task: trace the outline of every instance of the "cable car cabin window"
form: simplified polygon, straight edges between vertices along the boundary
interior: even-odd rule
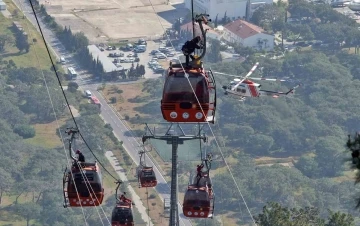
[[[127,220],[128,222],[132,222],[133,221],[133,217],[130,209],[128,208],[119,207],[115,207],[113,210],[112,215],[112,221],[125,222]]]
[[[152,171],[143,171],[142,174],[143,172],[143,176],[148,178],[149,177],[155,177],[154,172]]]
[[[73,173],[75,183],[77,184],[77,187],[82,186],[86,186],[85,183],[89,182],[91,187],[93,188],[94,192],[100,192],[102,191],[102,187],[101,178],[100,178],[98,173],[94,172],[87,172],[84,174],[83,174],[79,172],[77,173]],[[72,180],[70,180],[70,183],[73,188],[74,190],[75,188]],[[85,175],[87,179],[83,180]]]
[[[194,190],[188,190],[185,194],[184,201],[184,205],[204,206],[209,206],[210,204],[210,202],[208,194],[206,191],[201,191],[197,192]]]
[[[188,79],[184,75],[184,71],[168,77],[165,84],[163,102],[188,102],[197,103],[194,93],[194,90],[200,103],[209,103],[209,96],[206,79],[204,77],[197,74],[189,73],[189,78],[192,88],[190,86]]]

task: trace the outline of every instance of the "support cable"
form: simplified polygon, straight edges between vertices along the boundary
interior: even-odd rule
[[[57,116],[52,98],[50,94],[49,88],[47,83],[46,80],[43,70],[40,69],[44,83],[49,99],[50,103],[55,119],[57,127],[57,129],[59,132],[62,143],[63,148],[66,159],[67,164],[66,165],[71,168],[71,164],[69,164],[70,160],[67,155],[66,147],[65,146],[65,142],[61,132],[60,127],[59,121]],[[80,199],[77,187],[75,183],[73,175],[71,169],[70,171],[71,177],[74,184],[75,190],[77,194],[79,201]],[[35,57],[38,65],[38,68],[41,68],[39,57],[37,53],[36,48],[34,48]],[[87,222],[83,206],[80,203],[81,210],[85,223],[85,225],[88,225]],[[29,26],[26,22],[26,26],[30,37],[31,37],[31,33],[29,27]],[[23,13],[24,11],[21,6],[21,2],[20,5],[20,9]],[[33,10],[34,13],[34,9],[32,5],[31,5]],[[64,203],[65,206],[68,203]],[[44,41],[44,42],[46,46],[45,39]],[[67,182],[70,183],[70,181]],[[63,201],[66,202],[66,200]],[[32,4],[31,2],[29,3]]]
[[[79,130],[79,126],[78,125],[76,121],[73,113],[70,106],[69,102],[67,98],[64,90],[58,73],[56,69],[55,64],[51,56],[50,51],[45,39],[42,29],[40,25],[39,20],[37,15],[33,4],[31,0],[29,0],[32,10],[42,38],[44,42],[45,46],[54,71],[56,76],[62,92],[65,99],[66,104],[69,110],[73,121],[76,128]],[[86,146],[92,154],[99,164],[113,179],[118,180],[118,178],[117,178],[111,174],[99,160],[92,150],[89,145],[84,138],[81,132],[79,131],[79,134]]]
[[[253,217],[244,197],[238,184],[236,181],[231,169],[226,160],[216,137],[208,121],[204,121],[209,125],[209,128],[213,136],[219,151],[223,160],[226,165],[229,172],[232,178],[241,197],[253,222],[257,226],[256,222]],[[185,74],[185,76],[187,79],[192,90],[199,105],[204,116],[205,118],[206,116],[194,89],[191,84],[191,82],[188,75],[185,70],[185,69],[181,63],[180,64],[180,65]],[[174,46],[171,40],[166,32],[166,30],[161,22],[159,17],[151,1],[152,0],[149,0],[154,12],[157,16],[159,22],[163,29],[168,40],[172,47],[173,49],[174,47]],[[206,35],[204,38],[205,46],[206,44]],[[199,22],[199,25],[201,29],[202,27],[201,22]]]

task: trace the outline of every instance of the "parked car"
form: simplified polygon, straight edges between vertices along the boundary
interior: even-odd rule
[[[161,53],[159,50],[152,50],[151,53],[153,55],[157,55],[155,54]]]
[[[159,59],[166,59],[166,55],[162,53],[158,54],[156,54],[156,57]]]
[[[175,54],[170,52],[166,54],[167,57],[171,57],[175,56]]]

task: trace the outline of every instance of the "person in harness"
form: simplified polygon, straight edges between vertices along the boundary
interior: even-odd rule
[[[197,36],[191,40],[186,42],[182,47],[182,51],[185,56],[189,56],[192,60],[195,60],[195,57],[192,55],[191,55],[195,50],[196,49],[202,49],[202,46],[199,45],[199,43],[201,40],[200,36]]]
[[[119,200],[123,202],[128,204],[132,204],[132,200],[125,197],[126,192],[124,192],[119,198]]]

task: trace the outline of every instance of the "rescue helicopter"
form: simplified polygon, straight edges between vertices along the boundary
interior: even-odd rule
[[[66,132],[68,135],[72,135],[69,141],[69,149],[70,155],[73,160],[73,164],[70,169],[65,169],[63,181],[64,207],[89,207],[98,206],[102,203],[104,196],[104,189],[103,187],[100,169],[96,162],[79,162],[72,154],[72,144],[75,138],[75,136],[79,131],[73,128],[69,128]]]
[[[194,178],[193,183],[189,185],[185,194],[183,204],[183,213],[186,217],[193,218],[213,218],[214,209],[215,197],[212,186],[211,178],[210,178],[209,174],[211,167],[212,155],[208,154],[206,158],[202,160],[202,164],[198,165],[197,174]],[[203,168],[207,168],[204,170]]]
[[[259,64],[259,62],[257,62],[247,74],[243,77],[228,74],[219,72],[213,72],[217,74],[229,76],[236,77],[230,84],[223,86],[225,96],[226,94],[232,94],[240,97],[240,101],[244,101],[248,97],[254,97],[269,96],[275,98],[277,98],[284,95],[293,94],[300,85],[299,84],[286,92],[275,91],[263,90],[261,88],[261,84],[256,83],[250,80],[274,81],[272,82],[284,82],[288,80],[277,79],[263,78],[253,78],[249,79],[253,72],[255,71]]]
[[[132,200],[125,197],[125,193],[119,197],[118,195],[118,191],[122,182],[118,181],[114,183],[118,183],[115,194],[116,200],[116,204],[112,212],[111,222],[111,226],[133,226],[134,224],[132,209]]]
[[[153,167],[146,166],[145,161],[145,150],[144,152],[143,150],[139,152],[140,156],[140,163],[137,174],[138,176],[139,188],[144,187],[154,187],[157,185],[157,181],[155,173],[153,169]]]
[[[185,63],[174,64],[170,61],[170,66],[165,76],[165,81],[161,103],[161,111],[164,119],[169,122],[206,122],[215,123],[216,97],[216,85],[212,70],[206,71],[203,66],[201,60],[205,56],[206,50],[206,32],[203,27],[203,23],[207,25],[209,15],[201,14],[195,17],[195,21],[199,24],[202,36],[202,44],[201,48],[203,53],[199,56],[191,56],[195,49],[191,47],[187,49],[187,45],[196,45],[194,40],[201,37],[197,36],[193,40],[186,42],[182,49],[186,59]],[[190,63],[190,56],[192,60]]]

